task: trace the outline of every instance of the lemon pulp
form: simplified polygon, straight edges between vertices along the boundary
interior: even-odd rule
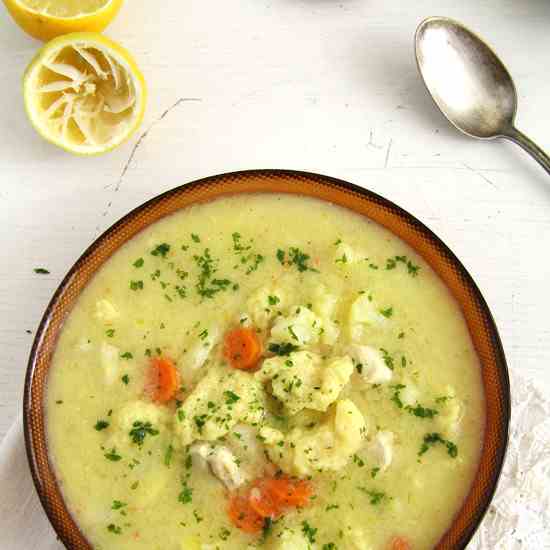
[[[61,37],[46,45],[31,64],[25,76],[25,102],[31,121],[42,135],[59,146],[76,153],[91,154],[109,150],[125,139],[138,125],[143,114],[145,89],[143,78],[128,53],[102,36],[83,34]]]

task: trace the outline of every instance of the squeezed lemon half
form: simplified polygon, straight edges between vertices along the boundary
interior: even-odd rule
[[[56,38],[44,45],[26,69],[23,81],[25,107],[31,122],[37,131],[47,140],[70,152],[85,155],[99,154],[112,149],[129,137],[137,128],[142,121],[146,102],[146,86],[143,76],[129,52],[103,35],[95,33],[73,33]]]
[[[45,41],[67,33],[76,32],[98,32],[103,30],[117,14],[124,0],[4,0],[5,5],[18,25],[26,32],[37,39]]]

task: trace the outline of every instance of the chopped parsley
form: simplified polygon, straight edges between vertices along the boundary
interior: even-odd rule
[[[206,329],[204,329],[198,336],[201,340],[205,340],[208,336],[208,330]]]
[[[194,516],[197,523],[197,524],[203,521],[204,518],[200,516],[196,510],[194,510],[193,513]]]
[[[128,385],[130,381],[129,375],[127,374],[126,374],[121,377],[121,381],[126,385]]]
[[[264,256],[263,256],[259,254],[256,254],[252,255],[252,260],[247,269],[246,274],[247,275],[257,270],[260,264],[265,260]]]
[[[322,550],[337,550],[337,546],[332,542],[324,544],[323,545]]]
[[[420,270],[420,266],[413,264],[412,261],[407,258],[404,254],[403,256],[396,256],[386,259],[386,270],[391,270],[397,267],[398,263],[402,263],[407,269],[408,274],[413,277],[417,276]]]
[[[387,318],[391,318],[393,314],[393,307],[390,307],[386,309],[381,309],[380,312],[383,316]]]
[[[120,535],[122,532],[122,531],[121,527],[114,524],[109,524],[107,528],[108,531],[114,534]]]
[[[197,234],[191,233],[191,239],[196,243],[200,243],[201,241],[200,237]]]
[[[374,479],[375,479],[380,470],[380,468],[378,467],[373,467],[371,470],[371,478]]]
[[[450,399],[452,399],[452,396],[440,396],[435,399],[436,403],[440,404],[444,404],[445,403]]]
[[[142,280],[131,280],[129,286],[132,291],[143,290],[144,286],[144,284]]]
[[[280,301],[279,297],[275,295],[269,295],[268,298],[268,304],[272,306],[278,304]]]
[[[133,357],[132,353],[128,352],[125,352],[119,356],[123,359],[129,360],[133,358]]]
[[[213,274],[217,272],[216,262],[218,261],[211,257],[208,247],[201,256],[195,254],[193,258],[200,270],[198,280],[195,286],[198,294],[204,298],[213,298],[215,294],[221,291],[225,291],[232,283],[230,280],[213,278]]]
[[[390,386],[394,391],[392,398],[391,396],[391,400],[395,403],[397,407],[402,409],[404,406],[402,401],[401,400],[400,395],[400,391],[406,387],[406,386],[402,384],[398,384],[396,385]]]
[[[122,456],[121,456],[117,453],[116,448],[112,448],[112,450],[104,454],[105,458],[111,461],[116,462],[122,460]]]
[[[114,337],[115,333],[115,329],[109,329],[107,330],[106,331],[106,336],[110,338]]]
[[[292,325],[288,327],[288,331],[293,339],[297,341],[298,341],[298,338],[296,334],[293,329],[293,327]]]
[[[415,416],[421,418],[432,418],[439,414],[437,410],[429,408],[425,408],[418,403],[415,407],[407,406],[406,410]]]
[[[40,267],[41,268],[34,268],[34,273],[39,274],[50,274],[50,271],[44,268]]]
[[[151,251],[151,255],[155,256],[159,256],[165,259],[170,250],[170,245],[166,243],[162,243],[158,245]]]
[[[365,463],[358,455],[354,454],[353,456],[353,460],[354,464],[358,464],[356,465],[361,468],[362,467],[366,464]]]
[[[346,264],[348,261],[346,254],[344,253],[341,258],[336,259],[335,262],[335,263],[339,263]]]
[[[195,416],[193,419],[197,428],[199,432],[199,434],[202,434],[202,430],[206,422],[206,418],[207,416],[208,415],[204,414],[199,416]]]
[[[164,464],[168,467],[170,466],[173,454],[173,447],[170,443],[167,448],[165,453],[164,460]]]
[[[95,425],[94,428],[96,431],[101,431],[109,427],[109,422],[108,422],[104,420],[98,420]]]
[[[313,268],[308,265],[308,261],[310,260],[310,256],[299,249],[295,247],[290,247],[288,250],[288,259],[285,251],[279,248],[276,253],[276,257],[281,264],[289,266],[295,266],[299,272],[311,271],[314,272],[320,272],[318,270]]]
[[[262,255],[251,251],[252,245],[250,244],[246,245],[242,243],[240,233],[236,232],[232,233],[233,245],[233,250],[237,255],[241,255],[240,260],[240,264],[247,267],[245,275],[248,275],[257,270],[259,266],[266,258]],[[240,266],[238,264],[233,267],[236,269]],[[252,242],[251,238],[250,242]]]
[[[119,510],[127,506],[127,503],[118,500],[114,500],[111,507],[112,510]]]
[[[290,343],[273,343],[269,345],[268,350],[273,353],[279,356],[287,356],[291,353],[299,349],[297,345]]]
[[[439,443],[443,444],[447,449],[448,454],[453,458],[456,458],[458,454],[458,449],[455,443],[445,439],[438,433],[429,433],[424,436],[422,445],[418,454],[420,457],[427,452],[430,448]]]
[[[144,263],[144,259],[142,258],[138,258],[133,264],[133,265],[135,268],[139,268],[143,267]]]
[[[224,527],[223,526],[220,530],[219,537],[222,541],[226,541],[229,537],[231,535],[231,531]]]
[[[384,361],[386,365],[390,370],[394,370],[394,360],[393,358],[386,349],[382,348],[380,348],[380,350],[383,356]]]
[[[232,235],[233,243],[233,250],[236,252],[243,252],[248,250],[252,247],[250,245],[246,246],[244,246],[241,242],[241,236],[238,232],[234,232]]]
[[[371,505],[377,505],[381,503],[384,499],[388,498],[386,494],[383,492],[378,491],[374,490],[369,490],[363,487],[359,487],[359,491],[360,490],[369,496],[369,501]]]
[[[188,470],[190,470],[192,466],[192,455],[190,454],[188,454],[185,461],[185,468]]]
[[[133,428],[130,430],[129,435],[133,443],[137,444],[140,448],[142,446],[147,435],[155,436],[159,434],[159,431],[152,426],[151,422],[135,421],[133,424]]]
[[[224,395],[226,399],[226,403],[227,405],[231,405],[235,403],[240,400],[240,396],[229,390],[224,392]]]
[[[303,521],[302,524],[302,531],[306,539],[312,544],[316,542],[315,536],[318,530],[319,529],[311,527],[307,521]]]

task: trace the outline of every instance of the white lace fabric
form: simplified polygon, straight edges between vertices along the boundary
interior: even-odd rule
[[[532,383],[517,375],[512,375],[512,414],[509,449],[497,491],[489,510],[474,538],[468,546],[468,550],[550,550],[550,401]],[[25,454],[21,419],[19,419],[3,441],[0,450],[0,548],[8,550],[63,550],[63,546],[56,538],[39,502],[29,473]]]
[[[468,546],[468,550],[550,550],[550,400],[530,381],[511,373],[512,405],[509,445],[507,455],[495,497],[476,535]]]

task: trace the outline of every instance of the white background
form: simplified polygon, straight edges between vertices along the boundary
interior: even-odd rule
[[[106,33],[134,53],[149,83],[150,97],[142,132],[149,128],[121,182],[120,175],[140,134],[111,154],[91,159],[76,158],[42,141],[28,125],[22,104],[20,80],[25,67],[40,45],[23,34],[0,7],[0,438],[21,408],[22,383],[34,331],[55,287],[86,246],[123,214],[156,194],[197,178],[225,171],[252,168],[295,168],[333,175],[374,190],[409,210],[438,234],[462,260],[480,286],[496,318],[511,369],[532,375],[550,391],[550,178],[520,150],[504,142],[480,143],[457,134],[436,111],[420,82],[413,57],[413,34],[418,23],[429,14],[457,17],[492,43],[515,78],[520,96],[518,126],[545,148],[550,151],[550,2],[546,0],[158,0],[129,0]],[[52,275],[34,275],[33,267],[47,267]],[[162,113],[184,97],[197,99],[178,103],[161,121]]]

